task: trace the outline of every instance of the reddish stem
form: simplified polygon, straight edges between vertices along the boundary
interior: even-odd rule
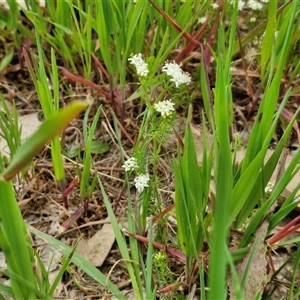
[[[204,55],[205,65],[208,66],[210,65],[211,61],[211,51],[212,45],[214,41],[216,33],[219,27],[219,22],[223,7],[221,5],[218,10],[217,16],[213,25],[211,31],[210,35],[207,41],[207,45],[205,47],[204,51]]]
[[[87,80],[81,76],[78,75],[73,73],[70,71],[62,67],[59,67],[60,70],[62,75],[71,80],[85,85],[90,87],[95,90],[96,90],[101,94],[111,101],[111,98],[108,93],[107,93],[96,84],[92,82]]]
[[[68,209],[68,196],[75,186],[79,183],[79,179],[77,175],[72,181],[69,186],[70,187],[68,187],[62,192],[62,196],[65,208]]]
[[[172,204],[167,207],[161,212],[154,217],[152,222],[155,223],[170,211],[175,207],[175,204]]]
[[[103,74],[104,74],[107,79],[109,79],[109,75],[106,70],[103,66],[102,64],[96,56],[92,53],[93,54],[91,54],[96,64],[100,69]]]
[[[189,43],[177,56],[175,59],[175,62],[178,63],[182,62],[197,46],[192,43]],[[202,25],[200,29],[196,34],[194,37],[195,40],[199,41],[202,36],[204,33],[206,28],[209,21],[209,18],[207,18],[207,19],[203,25]]]
[[[189,34],[182,29],[167,13],[155,4],[152,0],[148,0],[151,4],[166,20],[180,33],[184,32],[182,33],[183,37],[196,47],[200,47],[200,43]]]
[[[178,288],[182,285],[184,284],[182,282],[178,282],[176,283],[170,284],[161,289],[156,292],[160,294],[165,294],[170,292],[173,291],[178,290]]]
[[[73,189],[79,182],[79,179],[77,175],[72,181],[69,186],[69,187],[64,190],[62,194],[63,194],[63,196],[67,197]]]
[[[152,241],[152,245],[156,248],[161,250],[172,255],[172,256],[176,257],[185,262],[186,261],[186,257],[184,253],[174,248],[165,246],[165,245],[159,243],[154,241]],[[143,236],[135,234],[125,229],[124,228],[123,232],[128,235],[133,237],[142,242],[146,244],[149,244],[149,239]]]
[[[269,245],[273,245],[275,243],[288,235],[293,232],[300,228],[300,224],[296,225],[298,226],[293,226],[300,220],[300,216],[299,216],[295,218],[286,225],[279,231],[266,241]]]
[[[59,231],[64,232],[65,232],[73,222],[75,222],[85,211],[85,207],[80,207],[64,222],[61,226],[61,230]]]

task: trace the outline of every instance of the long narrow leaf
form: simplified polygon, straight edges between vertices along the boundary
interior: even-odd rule
[[[9,180],[14,177],[17,173],[21,171],[44,146],[48,142],[56,136],[66,128],[70,121],[71,121],[81,112],[87,108],[90,103],[87,101],[74,101],[74,102],[54,115],[43,122],[40,126],[21,146],[13,158],[9,166],[5,170],[2,175],[0,179],[5,180]]]
[[[122,300],[126,300],[126,298],[120,291],[111,281],[107,279],[105,275],[88,261],[76,252],[75,252],[72,257],[71,261],[77,266],[81,269],[87,274],[102,285],[107,287],[109,291],[115,295],[118,299]],[[61,251],[64,256],[67,257],[72,253],[73,249],[61,242],[55,238],[48,235],[28,225],[30,231],[34,234],[48,242],[51,246],[60,251]]]

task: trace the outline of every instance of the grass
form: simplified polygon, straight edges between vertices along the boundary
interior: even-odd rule
[[[184,299],[195,294],[202,299],[224,299],[235,296],[239,299],[268,299],[279,296],[278,280],[283,268],[294,262],[283,298],[296,299],[299,294],[298,284],[299,248],[282,265],[274,264],[271,253],[299,243],[299,238],[290,237],[299,227],[293,214],[299,203],[299,184],[278,204],[289,183],[299,175],[299,148],[284,169],[282,160],[287,147],[299,138],[297,97],[299,25],[298,1],[287,2],[280,8],[275,0],[267,4],[256,2],[261,8],[259,13],[252,6],[242,12],[246,14],[244,25],[239,20],[241,2],[221,3],[216,7],[209,1],[198,2],[114,1],[46,1],[46,8],[28,0],[21,14],[15,1],[10,2],[10,13],[0,8],[0,23],[5,43],[0,69],[9,77],[9,67],[18,57],[21,68],[27,75],[26,87],[35,91],[34,110],[42,110],[45,121],[21,146],[20,127],[17,111],[21,111],[16,101],[12,114],[3,100],[4,109],[0,114],[1,135],[7,142],[11,155],[1,154],[0,207],[1,214],[0,243],[7,261],[7,269],[3,272],[10,280],[10,286],[0,285],[1,294],[16,298],[29,299],[59,297],[56,288],[61,280],[65,285],[69,276],[74,281],[67,289],[86,290],[85,297],[93,295],[126,299],[126,292],[131,288],[136,299]],[[109,272],[94,266],[76,252],[78,239],[91,237],[99,228],[92,224],[108,214],[116,239],[115,250],[119,258]],[[27,206],[19,208],[23,196],[12,187],[19,181],[32,182],[32,176],[39,182],[47,182],[47,188],[41,192],[33,191],[34,195],[44,195],[43,203],[29,202],[38,210],[47,210],[49,198],[60,212],[60,231],[53,237],[47,230],[43,233],[40,216],[36,228],[24,225],[28,217]],[[28,231],[61,251],[64,257],[54,281],[48,281],[51,271],[44,266],[43,260],[35,249],[35,241],[28,239]],[[84,280],[75,281],[81,271],[93,278],[93,291],[84,289]],[[239,131],[250,129],[245,150],[241,150]],[[122,269],[122,282],[130,281],[125,289],[113,278]],[[270,181],[277,166],[283,169],[269,190]],[[52,198],[53,191],[58,192],[66,208]],[[49,170],[39,166],[42,160],[52,164]],[[251,60],[247,56],[250,47],[256,50]],[[85,109],[85,115],[79,117],[67,128],[68,124]],[[62,236],[72,241],[67,245],[60,240]],[[246,100],[247,106],[243,106],[239,96]],[[270,148],[275,139],[275,145],[269,156]],[[259,281],[251,291],[255,278]],[[236,160],[241,151],[243,160]],[[51,155],[46,151],[49,141]],[[89,230],[79,230],[87,225]]]

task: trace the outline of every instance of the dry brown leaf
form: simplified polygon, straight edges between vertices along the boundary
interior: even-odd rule
[[[111,223],[107,223],[103,225],[102,229],[97,232],[93,237],[88,240],[80,240],[76,251],[80,254],[96,267],[101,267],[110,251],[112,246],[115,241],[115,237],[113,229]]]
[[[257,294],[262,291],[270,279],[272,274],[267,274],[267,264],[266,258],[267,246],[264,242],[265,237],[267,233],[269,223],[265,220],[258,229],[255,236],[255,239],[243,261],[236,265],[236,270],[241,283],[242,279],[248,264],[249,259],[251,259],[250,265],[245,283],[243,290],[244,298],[247,299],[254,299]],[[230,295],[230,299],[236,299],[234,290],[233,281],[229,282]],[[251,256],[253,251],[253,256]]]

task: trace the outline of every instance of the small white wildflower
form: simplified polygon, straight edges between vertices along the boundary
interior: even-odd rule
[[[139,193],[140,193],[145,189],[143,188],[148,187],[148,184],[150,180],[149,174],[147,173],[145,174],[141,174],[134,179],[135,186]]]
[[[256,17],[251,17],[250,20],[250,22],[256,22]]]
[[[148,64],[143,60],[142,55],[143,54],[139,53],[134,55],[132,53],[131,56],[128,60],[131,64],[135,66],[137,74],[140,76],[144,77],[148,75],[149,71],[148,68]]]
[[[202,17],[198,18],[198,24],[204,24],[206,22],[207,18],[205,15],[204,17]]]
[[[238,10],[243,10],[243,9],[245,5],[245,1],[241,0],[238,0]],[[230,4],[234,6],[235,5],[235,1],[237,0],[231,0],[230,3]]]
[[[259,0],[264,3],[268,3],[270,1],[268,0]]]
[[[162,117],[166,117],[170,115],[172,111],[175,111],[174,106],[175,105],[172,101],[168,100],[164,100],[159,102],[158,102],[154,104],[154,107],[157,112],[161,113]]]
[[[213,9],[217,9],[219,7],[218,3],[212,3],[211,5]]]
[[[139,165],[138,167],[137,159],[134,157],[132,157],[130,158],[123,163],[125,164],[121,166],[125,169],[125,173],[126,172],[132,171],[138,169]]]
[[[254,10],[261,10],[263,7],[263,5],[259,2],[255,0],[249,0],[248,3],[248,7]]]
[[[265,193],[270,194],[271,194],[272,191],[274,187],[274,184],[272,182],[268,182],[267,186],[265,188]]]
[[[256,47],[256,45],[260,45],[261,43],[261,39],[255,38],[254,38],[252,42],[254,46],[255,45]]]
[[[238,3],[238,10],[243,10],[243,9],[245,5],[245,1],[239,0]]]
[[[183,72],[179,65],[174,61],[175,62],[166,62],[162,70],[164,72],[168,75],[172,77],[171,80],[171,81],[175,83],[176,87],[177,87],[182,84],[187,84],[191,82],[191,78],[189,74],[187,72]]]
[[[231,74],[232,73],[235,71],[236,71],[236,67],[232,66],[231,66],[229,70]]]

